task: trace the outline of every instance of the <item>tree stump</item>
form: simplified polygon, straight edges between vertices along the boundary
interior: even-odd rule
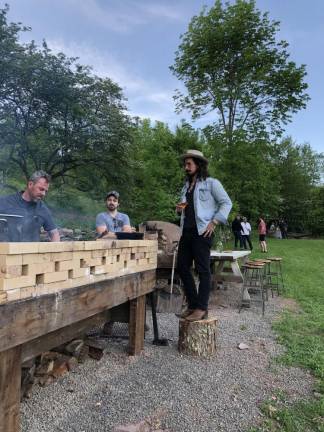
[[[210,318],[191,322],[184,319],[179,319],[179,332],[178,349],[180,353],[202,357],[209,357],[216,353],[216,330],[217,318]]]

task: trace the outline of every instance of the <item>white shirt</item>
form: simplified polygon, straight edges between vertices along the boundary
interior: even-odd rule
[[[242,229],[241,232],[242,235],[250,235],[251,231],[251,226],[249,222],[241,222]]]

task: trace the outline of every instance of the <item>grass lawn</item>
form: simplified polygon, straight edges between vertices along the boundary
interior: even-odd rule
[[[280,320],[273,325],[279,340],[287,348],[286,353],[277,360],[288,365],[304,367],[310,370],[316,378],[317,383],[313,399],[291,406],[285,401],[284,395],[280,395],[276,404],[265,401],[263,410],[267,417],[262,427],[250,429],[252,431],[282,431],[293,432],[324,431],[324,240],[286,240],[268,239],[268,254],[260,254],[256,239],[254,242],[255,248],[251,257],[279,256],[283,258],[283,265],[285,289],[285,296],[296,299],[302,310],[295,312],[284,312]]]

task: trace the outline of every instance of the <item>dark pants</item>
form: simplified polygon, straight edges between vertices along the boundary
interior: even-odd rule
[[[243,244],[241,232],[239,231],[233,231],[234,236],[235,240],[235,247],[236,249],[239,241],[240,248],[243,248]]]
[[[196,228],[192,229],[184,229],[179,243],[177,269],[183,283],[189,309],[198,309],[207,310],[211,285],[210,258],[210,251],[212,243],[212,237],[208,238],[199,235]],[[196,270],[199,276],[199,284],[198,293],[192,273],[192,266],[194,260]]]
[[[281,230],[281,233],[282,239],[288,239],[287,231],[285,230]]]
[[[247,250],[247,242],[249,245],[250,250],[254,249],[253,248],[250,238],[250,236],[248,235],[242,235],[243,246],[245,250],[246,248]]]

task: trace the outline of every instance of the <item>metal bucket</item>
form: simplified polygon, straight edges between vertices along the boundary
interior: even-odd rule
[[[173,313],[178,314],[182,312],[182,309],[184,298],[181,288],[177,287],[172,293],[166,291],[162,289],[156,291],[156,313]]]

